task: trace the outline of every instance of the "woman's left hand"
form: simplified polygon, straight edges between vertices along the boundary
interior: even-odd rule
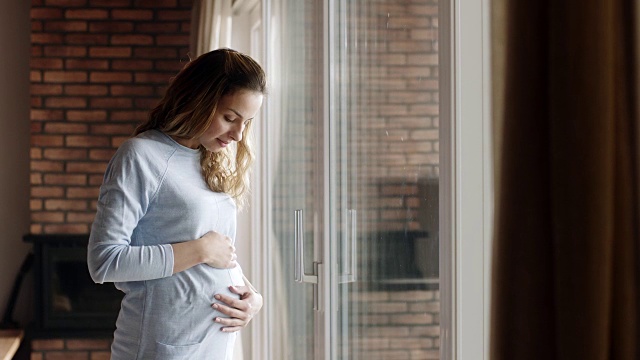
[[[263,305],[263,297],[258,293],[253,291],[247,286],[230,286],[229,288],[232,293],[239,295],[239,298],[221,294],[215,295],[215,298],[224,304],[213,304],[212,307],[216,310],[228,316],[228,318],[221,317],[217,317],[213,320],[222,325],[222,331],[227,332],[235,332],[240,330],[245,327],[260,310]]]

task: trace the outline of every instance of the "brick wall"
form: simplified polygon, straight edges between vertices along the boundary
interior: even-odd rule
[[[32,347],[31,360],[110,360],[110,341],[106,339],[38,339],[32,341]]]
[[[31,216],[30,232],[36,234],[73,233],[88,234],[94,215],[99,188],[108,161],[122,141],[129,137],[138,123],[143,120],[165,90],[169,81],[187,61],[190,34],[191,0],[32,0],[31,17],[32,22],[31,85],[31,196],[30,200]],[[76,359],[90,360],[109,359],[111,339],[62,339],[33,340],[32,360]]]
[[[31,12],[32,25],[31,92],[31,233],[88,233],[95,211],[95,205],[104,170],[108,161],[119,144],[130,135],[164,91],[169,80],[183,65],[188,56],[191,8],[191,0],[33,0]]]

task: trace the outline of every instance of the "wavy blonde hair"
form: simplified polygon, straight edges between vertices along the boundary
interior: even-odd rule
[[[168,135],[188,139],[199,137],[208,129],[211,124],[220,99],[239,90],[246,90],[262,94],[266,94],[266,76],[260,65],[249,56],[230,49],[218,49],[202,55],[188,63],[172,80],[162,100],[150,113],[147,120],[136,128],[134,135],[153,129],[160,130]],[[215,192],[225,192],[234,198],[239,206],[244,205],[249,188],[249,170],[254,158],[250,142],[251,120],[244,129],[241,141],[237,142],[235,151],[228,148],[213,153],[200,146],[201,158],[200,162],[204,178],[211,190]]]

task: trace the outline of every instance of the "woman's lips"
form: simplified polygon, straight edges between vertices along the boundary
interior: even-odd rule
[[[219,142],[220,146],[224,148],[225,147],[229,144],[229,142],[225,142],[219,139],[216,140]]]

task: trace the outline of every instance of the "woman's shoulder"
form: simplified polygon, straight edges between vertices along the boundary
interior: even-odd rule
[[[149,158],[149,157],[157,159],[159,157],[166,160],[176,151],[176,148],[171,141],[167,141],[167,136],[158,130],[148,130],[124,141],[117,150],[123,155],[128,154],[135,155],[136,157]]]

